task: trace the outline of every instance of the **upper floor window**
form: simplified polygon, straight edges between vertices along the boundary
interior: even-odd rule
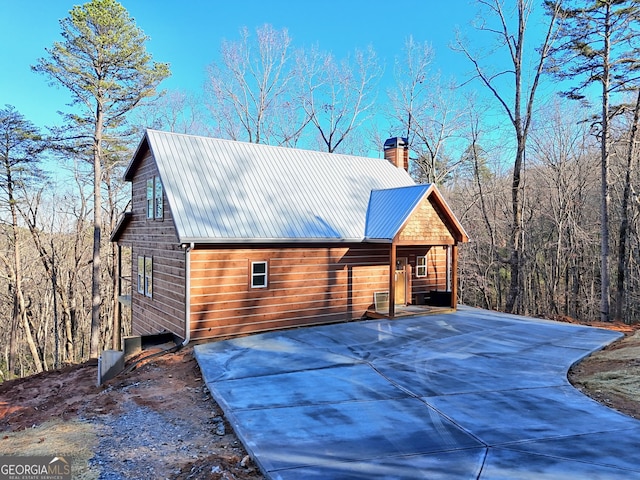
[[[251,288],[266,288],[267,286],[268,265],[266,261],[260,261],[258,262],[251,262]]]
[[[147,219],[162,219],[164,211],[163,206],[163,191],[162,184],[158,175],[148,179],[146,186],[146,203]]]
[[[154,179],[150,177],[147,181],[146,195],[147,217],[149,219],[154,219]]]
[[[417,256],[416,263],[416,277],[426,277],[427,275],[427,257],[425,256]]]
[[[155,178],[155,184],[154,188],[155,194],[155,219],[163,219],[163,193],[162,182],[161,184],[160,179],[157,175]]]

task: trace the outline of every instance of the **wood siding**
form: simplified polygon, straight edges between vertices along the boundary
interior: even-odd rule
[[[196,248],[191,253],[190,323],[193,339],[203,339],[250,333],[290,327],[348,321],[362,318],[366,311],[373,308],[374,292],[388,291],[389,265],[389,245],[353,245],[336,247],[323,246],[311,247],[286,246],[281,248],[265,246],[252,248]],[[427,255],[429,262],[427,278],[418,278],[412,275],[413,292],[424,293],[446,287],[446,251],[439,247],[400,251],[414,265],[411,271],[415,272],[416,255]],[[250,268],[253,261],[268,261],[268,288],[250,288]]]
[[[162,219],[147,219],[146,208],[146,183],[148,179],[158,175],[157,167],[149,151],[147,149],[132,181],[132,218],[119,239],[119,244],[130,245],[132,249],[131,285],[132,333],[138,335],[158,333],[168,331],[185,339],[185,314],[186,310],[185,281],[186,253],[179,245],[172,215],[165,195],[163,199],[164,210]],[[153,297],[149,298],[137,291],[138,256],[152,257],[153,261]]]
[[[398,258],[407,258],[410,269],[410,281],[408,299],[409,303],[422,304],[424,299],[428,297],[431,291],[447,291],[447,250],[441,246],[432,246],[434,247],[412,248],[398,248],[397,255]],[[426,256],[427,260],[427,277],[417,277],[416,272],[417,256]]]
[[[421,202],[398,234],[397,239],[398,248],[396,256],[400,258],[407,258],[411,270],[408,300],[412,303],[421,304],[429,301],[430,294],[434,291],[443,292],[451,290],[455,279],[449,269],[451,265],[452,246],[458,244],[447,224],[447,217],[439,206],[428,197]],[[417,256],[425,256],[427,260],[427,275],[423,277],[417,277],[416,272]],[[422,248],[416,245],[425,245]]]
[[[189,254],[179,243],[171,210],[163,188],[163,219],[147,219],[147,180],[158,175],[158,168],[146,144],[138,153],[136,167],[132,172],[132,212],[118,238],[118,244],[131,246],[132,275],[131,298],[133,334],[140,335],[169,331],[183,338],[187,336],[185,325],[188,313],[191,337],[195,340],[222,337],[300,326],[348,321],[362,318],[366,311],[374,308],[374,293],[389,291],[392,274],[390,268],[392,244],[292,244],[196,245]],[[413,213],[394,240],[395,258],[407,258],[406,277],[406,295],[402,303],[423,303],[433,291],[454,290],[455,275],[447,270],[456,241],[449,228],[446,214],[438,203],[426,197]],[[150,298],[137,291],[138,257],[151,257],[153,261],[153,294]],[[251,288],[251,262],[268,261],[267,288]],[[427,276],[416,277],[418,256],[427,257]],[[187,258],[190,275],[187,279]]]
[[[330,323],[361,318],[373,302],[373,292],[388,290],[388,246],[353,246],[262,247],[239,249],[194,249],[191,254],[191,329],[193,338],[202,339],[304,325]],[[268,260],[268,289],[250,288],[250,262]]]

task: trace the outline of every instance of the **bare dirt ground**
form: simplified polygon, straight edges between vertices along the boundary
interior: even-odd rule
[[[91,362],[0,384],[0,455],[54,455],[71,458],[73,478],[118,480],[127,478],[256,480],[264,478],[248,456],[205,387],[191,347],[180,351],[141,361],[137,368],[120,376],[100,387],[96,387],[97,365]],[[573,368],[569,374],[570,381],[583,392],[603,404],[640,419],[640,328],[618,324],[591,324],[595,326],[623,331],[625,337],[602,351],[595,353]]]
[[[206,388],[190,347],[176,353],[170,353],[144,361],[134,370],[97,387],[97,363],[87,363],[0,384],[0,455],[53,455],[71,458],[73,479],[195,479],[256,480],[264,478],[248,456]]]

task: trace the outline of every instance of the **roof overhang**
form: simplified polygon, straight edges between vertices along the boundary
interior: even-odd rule
[[[120,239],[127,226],[130,222],[134,214],[130,211],[128,211],[123,213],[110,237],[110,242],[119,242]]]
[[[123,177],[125,181],[131,182],[140,163],[144,157],[143,153],[150,148],[147,131],[142,138],[137,147],[124,173]]]
[[[210,245],[215,246],[228,245],[240,245],[249,244],[253,245],[262,244],[329,244],[362,243],[366,240],[359,238],[350,239],[348,238],[261,238],[221,238],[217,239],[207,238],[180,238],[180,244],[185,245],[193,244],[196,245]]]

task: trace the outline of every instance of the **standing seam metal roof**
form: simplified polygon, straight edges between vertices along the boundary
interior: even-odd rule
[[[146,136],[157,166],[181,242],[276,241],[361,241],[388,233],[390,227],[407,213],[407,207],[427,186],[416,186],[407,172],[394,166],[386,160],[279,147],[148,130]],[[386,194],[371,192],[398,189]]]
[[[382,190],[375,190],[371,192],[366,224],[365,239],[370,240],[392,240],[400,230],[407,219],[432,188],[431,184],[426,184]]]

